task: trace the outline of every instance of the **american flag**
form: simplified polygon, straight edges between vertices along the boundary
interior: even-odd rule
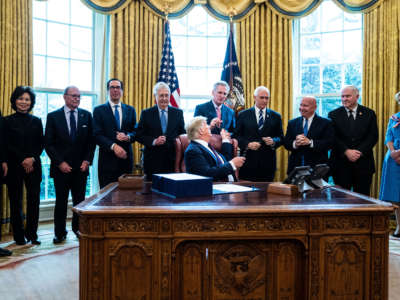
[[[171,44],[169,23],[168,20],[165,24],[165,38],[162,52],[162,56],[160,70],[158,80],[167,83],[171,91],[170,104],[175,107],[179,107],[180,93],[179,84],[177,76]]]

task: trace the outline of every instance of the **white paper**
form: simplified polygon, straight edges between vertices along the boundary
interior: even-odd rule
[[[220,191],[229,193],[238,192],[248,192],[253,191],[253,188],[251,187],[244,186],[232,184],[215,184],[214,186],[213,184],[213,189]]]
[[[165,178],[166,178],[174,180],[194,180],[203,179],[207,179],[210,177],[205,177],[203,176],[186,173],[170,173],[166,174],[154,174]]]

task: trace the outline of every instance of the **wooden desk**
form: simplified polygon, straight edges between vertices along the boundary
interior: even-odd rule
[[[384,300],[388,299],[388,240],[389,216],[392,210],[392,205],[337,188],[312,191],[299,198],[265,193],[266,183],[253,184],[262,190],[258,192],[230,194],[207,197],[175,200],[149,192],[149,185],[139,192],[119,189],[115,183],[110,185],[73,209],[80,215],[80,299],[165,299],[259,300],[263,299],[296,300]]]

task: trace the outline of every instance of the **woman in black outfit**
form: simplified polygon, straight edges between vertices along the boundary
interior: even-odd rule
[[[6,143],[6,157],[8,165],[8,173],[6,180],[10,200],[11,218],[11,223],[13,230],[13,234],[16,244],[21,245],[27,244],[25,238],[33,244],[40,245],[37,234],[39,214],[40,192],[40,185],[42,178],[42,174],[40,156],[44,147],[43,127],[40,119],[29,114],[35,104],[35,95],[33,91],[30,87],[18,86],[11,95],[11,108],[17,112],[4,118],[4,132]],[[27,200],[26,227],[24,231],[23,220],[22,202],[23,196],[23,183],[25,183]]]

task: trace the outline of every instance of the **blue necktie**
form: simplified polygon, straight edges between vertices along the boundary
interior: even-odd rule
[[[304,136],[307,136],[308,132],[308,119],[305,118],[305,123],[303,129]],[[303,167],[305,164],[305,158],[303,154],[301,159],[302,161],[301,165],[302,164]]]
[[[165,133],[167,129],[167,122],[165,114],[166,112],[165,110],[161,110],[161,116],[160,121],[161,119],[161,125],[163,134],[165,134]]]
[[[303,128],[304,136],[307,136],[308,132],[308,119],[305,118],[305,123]]]
[[[114,115],[116,123],[117,131],[120,131],[120,116],[118,108],[119,108],[119,105],[114,105]]]
[[[74,114],[75,111],[74,110],[70,110],[70,136],[72,140],[75,140],[76,136],[77,129],[76,126],[76,120]]]
[[[263,112],[261,109],[259,112],[259,114],[258,129],[261,130],[262,128],[264,123]]]

